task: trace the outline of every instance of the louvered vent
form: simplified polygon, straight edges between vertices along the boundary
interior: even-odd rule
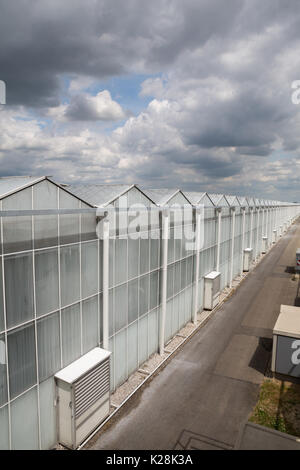
[[[79,417],[107,393],[109,392],[110,386],[110,378],[109,357],[105,361],[88,373],[82,378],[77,381],[74,385],[74,395],[75,401],[74,405],[75,411],[75,417],[78,418]]]
[[[67,447],[73,448],[77,448],[92,431],[109,415],[110,409],[110,352],[97,347],[60,371],[55,376],[57,390],[59,442]]]

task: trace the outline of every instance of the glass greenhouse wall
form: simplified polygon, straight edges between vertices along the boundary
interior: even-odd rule
[[[111,391],[115,390],[154,353],[161,352],[161,344],[165,345],[184,325],[195,318],[195,314],[203,308],[203,276],[214,270],[221,271],[221,288],[227,287],[242,270],[243,250],[252,246],[256,258],[262,252],[262,237],[267,236],[270,247],[274,228],[279,235],[300,213],[300,206],[263,201],[232,198],[220,195],[210,196],[199,193],[199,205],[179,191],[159,202],[134,186],[103,204],[100,212],[96,203],[82,197],[46,178],[34,179],[0,179],[0,395],[0,449],[48,449],[57,445],[57,435],[54,374],[95,347],[107,344],[111,353]],[[108,267],[103,264],[104,241],[99,234],[99,227],[104,219],[109,221]],[[103,295],[108,295],[108,337],[104,338]],[[197,229],[201,235],[201,241],[197,251],[193,242]],[[132,207],[140,211],[139,223],[134,225]],[[103,278],[107,274],[109,279],[108,292],[104,291]],[[201,209],[201,217],[197,219],[195,206],[200,207],[202,201],[206,203]],[[168,227],[166,244],[163,232]],[[167,215],[167,226],[162,222]]]

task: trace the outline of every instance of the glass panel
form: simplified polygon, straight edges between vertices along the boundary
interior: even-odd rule
[[[128,328],[128,372],[129,374],[135,371],[138,367],[138,322],[133,322]]]
[[[6,406],[0,409],[0,430],[1,428],[0,437],[0,450],[8,450],[9,448],[9,440],[8,419],[8,407]]]
[[[137,279],[128,283],[128,323],[130,323],[137,319],[138,315],[138,279]]]
[[[81,344],[80,329],[80,307],[79,303],[63,310],[62,311],[62,339],[63,361],[63,365],[64,367],[72,362],[77,359],[80,355]]]
[[[5,257],[5,282],[6,304],[7,326],[11,327],[30,319],[34,317],[33,294],[33,272],[32,253]]]
[[[159,250],[160,240],[158,239],[152,239],[152,237],[150,241],[151,247],[150,266],[150,270],[153,270],[159,267],[159,260],[160,256]]]
[[[59,227],[60,243],[65,244],[79,242],[80,214],[64,214],[59,216]],[[65,191],[59,189],[59,209],[79,209],[80,205],[80,201],[76,198]]]
[[[11,409],[12,439],[12,450],[38,450],[38,435],[37,392],[36,388],[34,388],[11,403]]]
[[[32,220],[31,216],[19,216],[15,217],[3,217],[3,235],[4,253],[11,253],[19,251],[23,251],[32,249]],[[2,210],[32,210],[32,190],[30,187],[19,192],[8,197],[2,201]]]
[[[96,228],[97,230],[96,215],[96,209],[95,212],[83,214],[81,214],[81,239],[82,241],[89,240],[93,240],[97,239]],[[83,203],[81,203],[81,207],[84,208],[89,208],[89,206],[87,206]]]
[[[8,334],[8,360],[9,370],[10,392],[11,397],[14,398],[37,382],[36,371],[35,331],[33,323],[31,325],[14,330]]]
[[[41,435],[41,445],[42,449],[50,449],[55,447],[56,443],[56,409],[54,405],[55,399],[55,383],[52,377],[46,381],[41,384],[39,389],[40,395],[40,413]]]
[[[0,331],[3,331],[4,329],[4,316],[3,299],[3,287],[2,268],[2,258],[0,258]]]
[[[4,334],[0,336],[0,406],[7,402],[8,398],[7,393],[7,383],[6,356],[5,339]]]
[[[114,289],[110,289],[109,292],[109,336],[112,336],[114,333]]]
[[[167,298],[168,298],[172,297],[174,290],[174,265],[170,265],[167,269]]]
[[[82,298],[87,297],[97,293],[98,291],[98,243],[96,240],[95,242],[85,243],[81,244],[81,257],[82,279]]]
[[[129,280],[138,276],[139,266],[139,239],[135,240],[130,238],[128,240],[128,272]]]
[[[126,330],[121,331],[123,332],[118,333],[115,337],[115,385],[118,386],[126,380],[127,376],[127,351],[126,334]]]
[[[139,316],[143,315],[145,313],[149,310],[149,275],[148,275],[141,277],[139,280]]]
[[[152,353],[157,352],[158,348],[158,317],[157,319],[158,310],[156,309],[149,313],[148,327],[149,327],[148,335],[149,347],[148,345],[149,351],[149,355],[154,354]]]
[[[139,364],[141,364],[147,360],[148,358],[148,315],[146,315],[141,319],[139,321],[139,336],[138,334],[139,340]]]
[[[34,216],[34,244],[35,248],[40,248],[50,246],[58,245],[58,215],[45,215],[43,216]],[[58,209],[58,187],[49,181],[43,181],[33,186],[33,208],[37,210],[39,209],[43,210],[50,209]]]
[[[115,244],[115,240],[110,239],[109,242],[109,287],[113,287],[114,285],[114,254]]]
[[[119,284],[126,281],[127,279],[127,240],[125,239],[116,239],[115,244],[115,285]]]
[[[62,247],[60,252],[61,284],[61,296],[62,306],[67,305],[79,300],[80,290],[80,280],[79,245],[74,245],[72,246]]]
[[[42,381],[48,378],[60,369],[60,342],[59,315],[58,312],[38,321],[37,325],[38,345],[39,380]]]
[[[89,351],[98,345],[98,296],[96,296],[86,300],[82,302],[82,322],[83,352],[85,353]]]
[[[35,270],[36,292],[36,307],[38,316],[55,310],[59,307],[58,265],[58,249],[53,249],[51,250],[40,251],[35,252]]]
[[[158,305],[159,297],[159,272],[157,271],[150,273],[150,310],[154,308]]]
[[[115,288],[115,301],[114,305],[115,309],[115,332],[119,331],[123,327],[128,324],[127,315],[127,306],[128,302],[127,297],[127,284]]]
[[[148,239],[141,239],[140,242],[140,274],[143,274],[149,272],[149,250],[150,240]]]

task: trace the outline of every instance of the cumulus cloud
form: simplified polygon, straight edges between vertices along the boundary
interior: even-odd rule
[[[0,153],[2,173],[49,173],[63,179],[98,181],[135,182],[148,186],[177,186],[186,189],[254,195],[293,201],[298,190],[300,137],[300,107],[291,103],[291,83],[300,77],[299,35],[300,17],[297,1],[268,0],[262,3],[257,0],[213,0],[180,0],[151,2],[140,0],[115,0],[113,8],[108,0],[67,0],[63,2],[22,0],[17,3],[0,0],[1,9],[0,26],[0,78],[6,81],[8,106],[0,111]],[[135,99],[152,99],[136,116],[130,116],[102,84],[110,77],[135,77],[141,73],[146,76]],[[100,91],[95,97],[92,91],[97,84]],[[109,133],[103,126],[115,123]],[[65,85],[65,77],[72,78],[69,87]]]
[[[87,94],[80,94],[72,96],[69,104],[63,105],[53,108],[48,108],[48,116],[56,118],[57,120],[68,121],[116,121],[124,119],[126,115],[121,106],[116,101],[112,100],[110,92],[107,90],[99,92],[96,96],[91,96]]]

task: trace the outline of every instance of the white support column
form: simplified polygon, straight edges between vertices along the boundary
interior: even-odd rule
[[[220,270],[220,254],[221,236],[221,232],[222,214],[222,210],[220,206],[218,209],[217,207],[218,217],[218,226],[217,245],[217,254],[216,267],[216,271],[219,272]]]
[[[196,238],[195,242],[196,256],[196,261],[195,284],[194,305],[193,319],[193,323],[196,324],[197,323],[198,303],[199,280],[199,270],[200,248],[200,236],[201,212],[199,208],[196,208]]]
[[[166,316],[167,294],[167,274],[168,252],[169,224],[169,209],[165,207],[162,211],[162,233],[163,255],[162,276],[162,280],[161,287],[162,291],[161,296],[162,300],[161,311],[160,325],[159,336],[159,351],[160,355],[164,354],[165,328]]]
[[[261,233],[261,237],[259,253],[260,254],[262,253],[263,243],[264,230],[265,216],[265,208],[262,208],[262,216]]]
[[[235,232],[235,207],[233,207],[231,208],[232,214],[232,227],[231,246],[231,257],[230,276],[230,285],[228,286],[232,287],[233,276],[233,272],[234,254],[234,250]]]
[[[250,208],[251,212],[250,227],[250,236],[249,247],[252,248],[253,248],[252,244],[253,240],[253,207]]]
[[[108,350],[109,344],[109,220],[107,215],[103,222],[103,348]]]
[[[256,258],[258,258],[259,254],[258,246],[259,244],[259,229],[260,213],[260,208],[257,208],[257,213],[256,228],[257,226],[256,235]]]
[[[244,259],[245,239],[245,224],[246,212],[246,208],[244,207],[242,207],[243,216],[242,223],[242,245],[241,262],[240,272],[242,275],[243,271]]]

